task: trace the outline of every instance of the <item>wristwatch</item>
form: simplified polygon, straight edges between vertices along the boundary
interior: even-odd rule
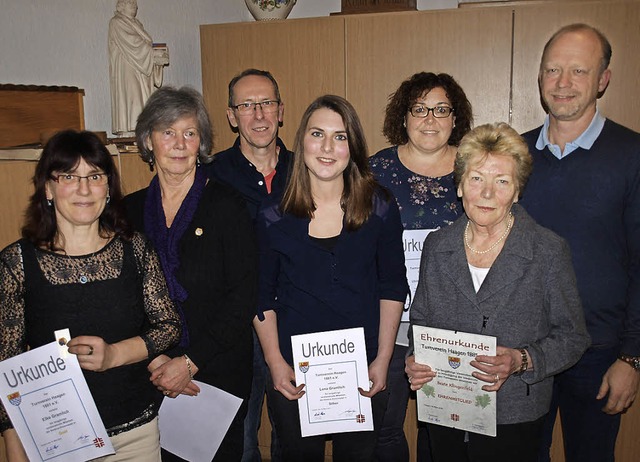
[[[631,366],[635,370],[640,372],[640,357],[635,357],[622,354],[617,358],[625,362]]]

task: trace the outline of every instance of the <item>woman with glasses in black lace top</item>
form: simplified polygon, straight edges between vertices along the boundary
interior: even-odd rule
[[[111,462],[129,460],[154,462],[160,460],[156,389],[149,380],[148,362],[178,341],[181,332],[179,319],[169,295],[158,257],[146,239],[130,230],[120,205],[122,197],[119,177],[110,154],[96,135],[89,132],[64,131],[54,135],[44,148],[33,178],[35,189],[26,212],[26,223],[22,231],[23,238],[5,248],[0,255],[0,361],[54,341],[54,331],[69,327],[72,338],[68,343],[69,352],[76,355],[102,420],[112,441],[116,454],[102,459]],[[6,445],[8,461],[28,461],[21,443],[4,409],[0,406],[0,426]]]

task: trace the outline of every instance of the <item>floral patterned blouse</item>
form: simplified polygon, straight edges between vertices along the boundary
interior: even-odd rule
[[[403,165],[398,156],[398,146],[393,146],[380,151],[369,159],[370,166],[377,181],[393,193],[399,207],[404,229],[435,229],[452,224],[463,211],[461,202],[457,197],[453,172],[445,176],[433,178],[415,173]]]

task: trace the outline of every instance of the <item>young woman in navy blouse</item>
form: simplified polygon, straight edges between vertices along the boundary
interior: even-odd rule
[[[325,95],[315,100],[304,113],[295,141],[293,165],[289,183],[281,201],[265,202],[257,218],[260,251],[260,294],[258,314],[254,322],[270,370],[271,382],[267,387],[267,395],[274,410],[274,424],[281,440],[284,461],[324,461],[325,436],[301,437],[297,401],[304,393],[304,384],[295,384],[291,344],[291,335],[358,327],[364,327],[371,385],[368,391],[360,391],[363,396],[371,397],[374,416],[374,428],[378,428],[386,406],[386,377],[404,301],[408,292],[406,280],[402,240],[403,229],[397,205],[391,194],[377,185],[368,167],[366,143],[358,116],[349,102],[339,96]],[[377,435],[375,431],[333,434],[333,460],[372,460]]]

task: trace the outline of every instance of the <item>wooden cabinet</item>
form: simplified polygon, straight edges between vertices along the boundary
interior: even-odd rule
[[[285,122],[280,134],[290,148],[302,112],[317,95],[333,93],[347,97],[355,105],[363,124],[372,154],[388,145],[381,133],[385,107],[389,96],[405,78],[419,71],[445,72],[454,76],[465,90],[473,106],[475,125],[504,120],[521,132],[540,126],[544,118],[537,85],[538,68],[544,44],[553,32],[566,24],[584,22],[601,29],[609,39],[613,49],[611,83],[599,105],[606,116],[640,132],[640,112],[635,107],[639,95],[635,84],[640,71],[640,62],[635,55],[640,38],[640,0],[602,0],[598,1],[529,1],[473,6],[452,10],[349,15],[262,23],[250,23],[201,26],[204,95],[215,124],[217,150],[227,148],[235,138],[226,121],[227,84],[233,76],[249,66],[270,70],[278,81],[285,106]],[[640,442],[634,434],[640,424],[640,406],[635,405],[623,417],[617,447],[616,461],[625,462],[640,460]],[[415,401],[410,401],[405,427],[411,450],[411,458],[415,461]],[[264,418],[260,437],[264,457],[268,456],[269,420]],[[562,461],[560,433],[557,429],[554,437],[553,460]]]
[[[512,98],[513,126],[520,131],[528,130],[539,126],[545,114],[540,103],[537,82],[537,75],[543,47],[550,36],[563,25],[574,23],[587,23],[601,30],[607,37],[611,44],[613,52],[610,67],[612,74],[610,84],[599,101],[599,107],[606,116],[636,131],[640,131],[640,112],[637,108],[638,92],[636,82],[640,73],[640,61],[637,56],[637,47],[640,42],[640,28],[637,23],[640,18],[640,1],[610,1],[570,3],[564,2],[552,6],[524,5],[514,10],[513,34],[514,40]]]
[[[385,107],[389,96],[405,78],[419,71],[445,72],[454,76],[465,90],[473,106],[475,125],[498,121],[510,122],[518,131],[526,131],[540,125],[544,116],[537,89],[537,72],[544,43],[556,29],[571,22],[585,22],[600,28],[609,38],[613,47],[611,83],[600,103],[605,115],[636,130],[640,130],[640,113],[633,110],[636,77],[640,70],[640,61],[633,55],[640,36],[637,20],[640,15],[640,2],[631,0],[559,2],[541,1],[510,2],[505,6],[472,6],[451,10],[349,15],[307,19],[201,26],[201,43],[204,97],[214,122],[216,150],[226,149],[235,139],[226,118],[228,81],[248,66],[270,70],[278,81],[285,106],[284,124],[279,135],[291,146],[300,117],[307,105],[320,94],[332,93],[347,97],[358,109],[372,154],[388,145],[381,133]]]
[[[488,9],[431,11],[372,15],[357,15],[346,18],[346,53],[348,57],[345,68],[347,97],[357,110],[363,124],[372,154],[389,145],[382,134],[385,108],[389,97],[405,79],[417,72],[428,71],[438,73],[443,72],[452,75],[462,87],[473,105],[475,124],[493,121],[508,121],[509,115],[510,65],[511,43],[511,12],[503,8],[486,8]]]
[[[290,149],[299,121],[308,104],[318,96],[329,93],[345,96],[345,85],[346,77],[344,73],[345,52],[344,43],[345,26],[343,18],[331,17],[305,20],[273,21],[207,26],[201,26],[201,44],[203,83],[203,94],[213,122],[215,151],[226,149],[235,141],[236,134],[232,132],[226,116],[228,97],[228,83],[235,75],[247,68],[270,70],[278,82],[284,104],[284,122],[279,133]]]

